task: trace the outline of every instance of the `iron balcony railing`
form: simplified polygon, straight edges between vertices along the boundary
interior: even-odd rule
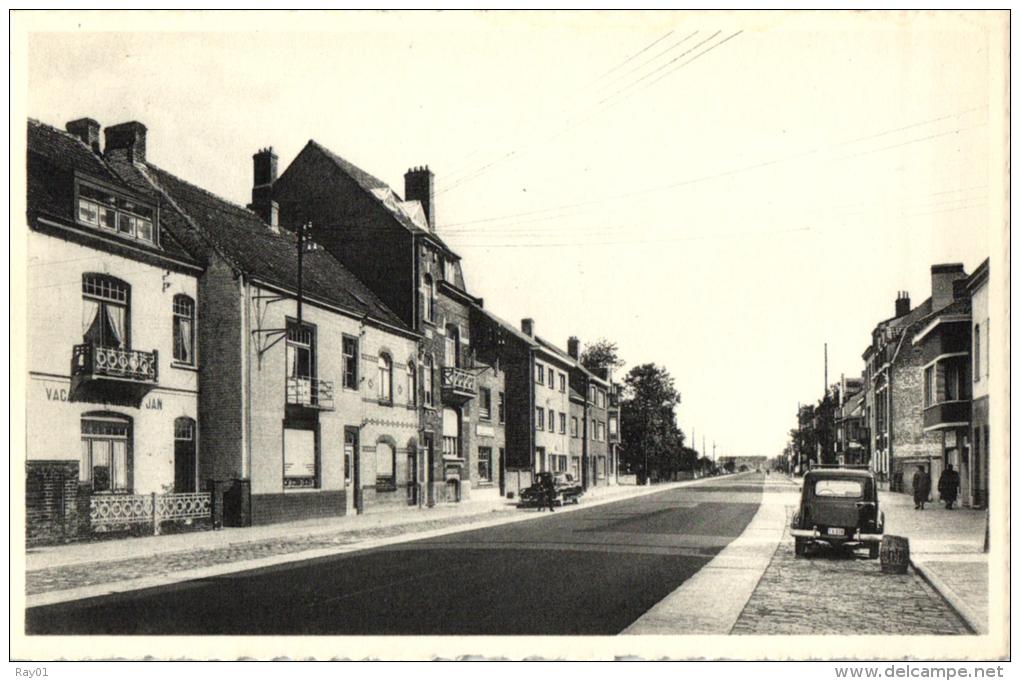
[[[441,385],[443,389],[461,396],[472,397],[476,394],[476,383],[474,374],[467,370],[455,367],[443,367],[441,374]]]
[[[107,377],[149,384],[156,384],[158,380],[158,351],[149,352],[103,347],[90,343],[74,345],[71,372],[73,377]]]
[[[287,381],[286,396],[287,404],[328,411],[332,411],[334,407],[334,399],[333,382],[311,377],[289,377]]]

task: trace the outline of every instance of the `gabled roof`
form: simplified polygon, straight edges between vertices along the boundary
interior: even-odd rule
[[[338,169],[349,177],[368,194],[370,195],[392,215],[397,222],[411,233],[425,236],[431,239],[451,254],[457,256],[436,233],[434,229],[429,229],[419,203],[415,201],[404,201],[390,186],[314,140],[310,140],[307,146],[317,151],[332,162]]]
[[[536,335],[535,339],[546,351],[585,375],[589,378],[594,380],[602,384],[608,385],[606,381],[595,374],[585,367],[580,362],[552,343]]]
[[[530,337],[511,324],[480,305],[473,305],[472,308],[489,319],[493,323],[501,328],[510,335],[531,348],[537,348],[539,347],[534,338]]]
[[[160,208],[158,246],[134,239],[123,242],[140,251],[169,256],[176,260],[193,265],[198,263],[168,229],[163,212],[166,206],[159,195],[150,187],[138,187],[123,181],[104,158],[95,152],[76,136],[30,118],[27,130],[27,208],[30,215],[48,216],[66,223],[76,224],[76,211],[70,188],[71,177],[78,174],[109,185],[111,189],[119,191]],[[106,240],[115,243],[121,241],[120,237],[112,236]],[[90,228],[83,228],[87,234]]]
[[[120,174],[133,182],[150,181],[164,193],[178,220],[168,222],[169,228],[179,232],[206,262],[217,254],[248,276],[269,285],[291,292],[297,290],[297,236],[284,229],[273,230],[253,211],[230,202],[188,182],[150,163],[141,167],[125,162],[113,164]],[[302,289],[308,297],[340,308],[352,314],[369,318],[408,333],[409,329],[377,296],[334,257],[324,250],[306,252],[303,258]]]

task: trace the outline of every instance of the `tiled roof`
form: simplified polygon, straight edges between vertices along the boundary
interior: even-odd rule
[[[27,133],[27,207],[30,214],[45,215],[72,223],[76,222],[76,212],[70,188],[74,173],[79,172],[160,207],[159,232],[159,247],[136,239],[129,240],[132,247],[158,254],[162,254],[187,263],[197,262],[167,228],[163,213],[166,205],[151,187],[140,187],[125,182],[115,173],[110,164],[78,138],[66,132],[29,118]]]
[[[421,226],[420,221],[415,219],[414,209],[400,206],[405,203],[395,191],[385,183],[322,145],[314,140],[310,140],[308,145],[315,149],[331,161],[339,169],[351,178],[368,194],[385,207],[396,220],[411,233],[427,235],[449,252],[454,253],[436,233],[434,229],[426,229]]]
[[[249,276],[292,291],[297,289],[297,236],[283,228],[275,232],[253,211],[232,203],[186,181],[150,163],[145,165],[145,173],[169,198],[183,219],[167,224],[172,230],[182,230],[182,237],[201,250],[202,257],[207,260],[216,252]],[[403,330],[408,329],[384,303],[334,257],[323,250],[307,252],[303,259],[303,290],[308,296]],[[126,177],[135,169],[135,182],[142,176],[138,169],[125,163],[115,166]]]
[[[563,361],[584,373],[585,375],[602,383],[606,383],[606,381],[597,376],[578,361],[572,357],[566,352],[550,342],[536,335],[535,339],[539,344],[549,352]]]
[[[476,305],[472,308],[489,318],[494,323],[519,340],[531,347],[538,347],[535,339],[530,337],[508,322],[499,317],[486,308]]]

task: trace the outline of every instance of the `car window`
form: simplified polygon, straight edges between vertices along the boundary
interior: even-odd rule
[[[863,488],[863,482],[856,480],[827,479],[829,480],[820,480],[815,483],[814,490],[815,496],[824,497],[853,498],[858,498],[862,496]]]

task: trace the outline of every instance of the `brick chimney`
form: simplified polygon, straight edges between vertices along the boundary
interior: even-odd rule
[[[80,118],[66,123],[65,126],[66,131],[81,140],[95,152],[100,152],[100,124],[92,118]]]
[[[895,317],[898,318],[903,316],[909,313],[911,309],[910,298],[907,291],[898,291],[895,303]]]
[[[434,193],[434,176],[427,166],[408,169],[404,176],[405,186],[404,199],[408,201],[419,201],[422,206],[430,229],[435,231],[436,227],[435,220]]]
[[[954,282],[967,277],[962,263],[950,263],[948,264],[936,264],[931,267],[931,300],[933,313],[954,302]]]
[[[534,337],[534,320],[531,318],[525,318],[521,320],[521,329],[524,334],[530,337]]]
[[[568,338],[567,347],[568,353],[571,358],[578,360],[579,358],[580,347],[579,340],[576,336],[572,336]]]
[[[125,153],[128,161],[134,163],[144,163],[146,159],[146,137],[147,129],[141,122],[132,121],[107,127],[105,131],[106,142],[104,154],[108,155],[114,152],[121,152]]]
[[[255,212],[271,227],[276,231],[279,227],[279,204],[272,199],[273,186],[277,178],[278,164],[278,158],[271,146],[258,151],[253,156],[253,177],[252,200],[248,207]]]

